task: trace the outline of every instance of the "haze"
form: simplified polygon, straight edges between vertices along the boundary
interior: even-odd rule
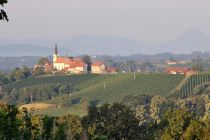
[[[16,39],[20,40],[29,39],[49,39],[53,41],[56,40],[68,39],[72,37],[88,35],[89,36],[107,36],[131,39],[149,45],[154,45],[166,43],[175,40],[187,32],[192,31],[197,31],[210,37],[210,27],[209,29],[210,21],[210,1],[208,0],[9,0],[9,2],[4,8],[7,12],[9,16],[10,22],[0,22],[0,39],[8,39],[12,40]]]

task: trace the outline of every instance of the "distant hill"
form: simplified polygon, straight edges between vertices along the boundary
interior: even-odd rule
[[[0,56],[2,57],[6,57],[23,56],[47,56],[52,55],[54,50],[54,46],[47,46],[49,47],[36,45],[26,44],[1,44],[0,42]],[[64,48],[61,48],[62,51],[67,52],[68,52],[68,50]]]
[[[190,53],[196,51],[206,52],[210,51],[210,37],[201,32],[197,31],[190,31],[185,33],[178,38],[173,41],[167,43],[154,45],[149,45],[146,43],[126,38],[111,36],[88,35],[76,36],[68,39],[62,40],[51,40],[35,39],[19,40],[13,41],[15,40],[6,40],[0,39],[0,56],[24,56],[28,55],[37,56],[42,56],[51,55],[53,51],[54,45],[57,41],[60,50],[60,54],[65,55],[65,54],[72,55],[79,55],[83,54],[96,55],[123,55],[140,54],[138,53],[145,54],[153,54],[166,52],[179,53],[183,54],[186,53]]]
[[[20,57],[0,57],[0,70],[3,71],[7,72],[14,69],[14,68],[19,67],[27,66],[31,68],[33,68],[36,63],[37,65],[38,60],[42,57],[34,56],[24,56]]]

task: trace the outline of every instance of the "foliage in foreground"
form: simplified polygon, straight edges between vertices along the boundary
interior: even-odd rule
[[[183,109],[171,109],[166,112],[161,119],[160,123],[155,123],[139,124],[139,119],[136,115],[136,113],[126,106],[120,103],[114,103],[113,105],[105,104],[100,107],[89,107],[88,115],[82,118],[73,115],[69,115],[61,117],[53,117],[41,115],[37,116],[32,115],[26,110],[19,111],[15,106],[1,105],[0,108],[0,139],[3,140],[29,140],[33,139],[38,140],[84,140],[90,139],[91,140],[137,140],[141,139],[146,140],[153,140],[157,139],[166,140],[208,140],[210,136],[210,119],[208,115],[205,119],[199,119],[196,115],[191,112],[187,111]]]
[[[0,20],[4,20],[9,21],[8,17],[6,13],[3,9],[0,9]],[[7,0],[0,0],[0,4],[3,8],[4,4],[8,3],[7,2]]]
[[[88,115],[83,118],[82,121],[83,128],[84,128],[86,132],[88,132],[90,138],[98,137],[107,136],[109,140],[110,139],[114,139],[119,140],[123,139],[126,140],[130,140],[139,139],[141,130],[140,131],[139,121],[134,112],[124,105],[119,103],[114,103],[113,105],[105,104],[100,107],[90,107],[89,110]]]

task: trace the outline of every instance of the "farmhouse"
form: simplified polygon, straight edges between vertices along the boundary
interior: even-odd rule
[[[106,72],[106,68],[104,63],[102,62],[96,62],[92,64],[91,68],[91,72],[95,74],[105,74]]]
[[[169,67],[167,68],[166,68],[165,72],[169,74],[187,74],[194,73],[194,71],[193,71],[188,67]]]

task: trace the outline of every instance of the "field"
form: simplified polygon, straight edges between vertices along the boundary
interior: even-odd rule
[[[90,103],[94,105],[97,104],[109,103],[118,102],[125,96],[131,94],[143,94],[158,95],[165,96],[169,95],[172,90],[178,86],[180,82],[184,79],[185,76],[181,75],[156,74],[141,74],[137,73],[139,74],[119,74],[109,77],[101,79],[98,79],[97,82],[93,80],[91,82],[91,80],[87,83],[83,82],[76,86],[81,90],[75,92],[69,95],[64,95],[64,97],[60,97],[56,98],[51,102],[55,103],[64,102],[69,102],[73,100],[79,100],[84,97],[86,97],[90,102]]]
[[[193,90],[198,86],[206,82],[209,82],[210,80],[210,74],[204,73],[200,74],[198,74],[190,76],[188,79],[183,85],[180,90],[181,90],[181,92],[180,96],[183,97],[187,97],[193,94]]]
[[[77,115],[82,117],[83,116],[87,114],[87,110],[82,109],[81,106],[77,105],[75,105],[70,107],[64,108],[56,108],[46,109],[38,110],[34,112],[34,115],[38,114],[42,114],[56,117],[62,116],[66,115],[71,114]]]
[[[128,74],[104,75],[83,75],[61,76],[45,77],[33,78],[17,82],[2,86],[4,90],[9,90],[13,88],[20,89],[20,88],[53,83],[62,84],[71,83],[74,90],[71,94],[64,94],[47,101],[43,101],[46,103],[61,105],[71,105],[64,108],[56,108],[44,109],[36,111],[36,113],[46,114],[55,116],[60,115],[64,115],[70,113],[76,114],[82,116],[87,112],[80,108],[80,100],[86,98],[90,105],[100,105],[104,103],[120,102],[123,97],[130,94],[134,94],[138,95],[141,94],[158,95],[167,97],[171,92],[173,90],[179,86],[181,82],[185,79],[185,75],[172,75],[161,73],[150,73],[146,74],[140,73],[132,73]]]

